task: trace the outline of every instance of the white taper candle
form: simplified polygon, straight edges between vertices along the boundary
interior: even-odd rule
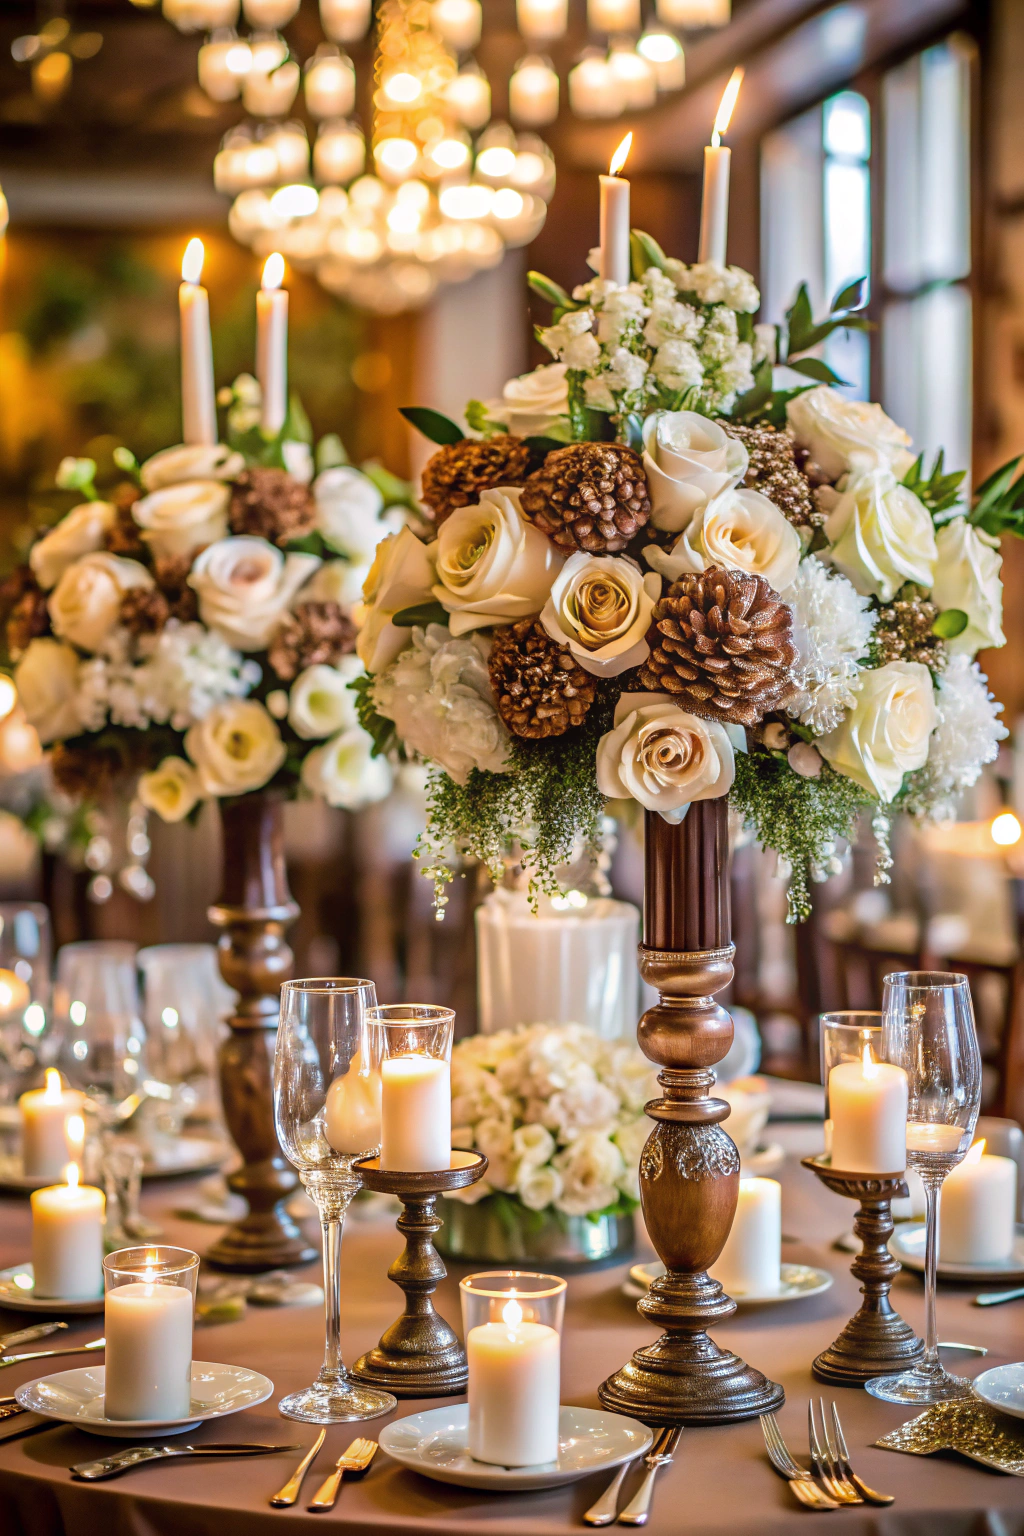
[[[214,445],[218,439],[208,292],[200,283],[204,257],[202,240],[194,238],[188,242],[182,262],[182,280],[179,290],[183,435],[183,441],[190,445]]]
[[[257,295],[257,347],[256,370],[262,393],[261,426],[264,432],[276,435],[284,425],[287,413],[287,364],[288,294],[281,286],[284,274],[284,259],[276,251],[268,257],[264,266],[261,288]]]

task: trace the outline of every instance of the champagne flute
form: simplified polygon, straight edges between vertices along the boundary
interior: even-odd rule
[[[340,1334],[340,1253],[344,1215],[362,1181],[351,1165],[359,1158],[376,1153],[380,1142],[380,1068],[367,1020],[368,1010],[377,1005],[373,982],[351,978],[313,978],[283,983],[274,1075],[275,1122],[280,1143],[318,1209],[322,1226],[326,1325],[325,1359],[315,1383],[284,1398],[278,1405],[283,1416],[311,1423],[327,1424],[374,1418],[392,1411],[398,1404],[393,1394],[350,1379],[342,1360]]]
[[[971,1381],[948,1372],[940,1362],[936,1314],[936,1292],[941,1184],[970,1148],[980,1104],[981,1060],[968,979],[961,974],[936,972],[893,973],[885,978],[883,1002],[886,1059],[906,1070],[908,1083],[907,1166],[919,1172],[926,1192],[925,1347],[920,1364],[900,1374],[873,1378],[866,1383],[866,1391],[882,1401],[917,1406],[971,1398]]]

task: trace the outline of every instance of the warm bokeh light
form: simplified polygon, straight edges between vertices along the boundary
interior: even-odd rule
[[[189,283],[198,284],[202,275],[205,253],[202,240],[197,237],[193,237],[188,241],[183,255],[181,269],[182,281]]]
[[[626,161],[632,145],[633,133],[629,132],[618,145],[611,159],[609,167],[609,174],[615,176],[619,173]]]
[[[1015,845],[1021,839],[1022,831],[1020,822],[1014,813],[1007,811],[996,816],[991,825],[991,833],[992,839],[998,846],[1007,847]]]
[[[17,693],[12,679],[6,676],[0,675],[0,720],[9,715],[17,700]]]
[[[736,66],[724,91],[715,120],[711,144],[716,147],[720,145],[721,137],[728,130],[745,72],[742,67]]]

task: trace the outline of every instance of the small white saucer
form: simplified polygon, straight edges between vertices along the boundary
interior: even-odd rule
[[[802,1299],[819,1294],[832,1287],[833,1277],[829,1272],[809,1266],[787,1263],[781,1263],[781,1286],[778,1291],[764,1294],[729,1294],[739,1307],[774,1304]],[[639,1264],[631,1267],[628,1278],[621,1287],[623,1294],[633,1299],[640,1299],[648,1290],[652,1281],[665,1274],[665,1266],[658,1261],[647,1264]]]
[[[379,1447],[403,1465],[437,1481],[497,1491],[521,1491],[545,1489],[575,1481],[597,1471],[609,1470],[645,1453],[653,1442],[653,1432],[633,1418],[586,1408],[561,1406],[559,1416],[559,1460],[531,1467],[506,1467],[477,1462],[468,1453],[468,1404],[462,1403],[421,1412],[388,1424],[380,1432]]]
[[[221,1140],[185,1135],[144,1154],[142,1177],[146,1180],[177,1177],[218,1169],[223,1165],[232,1149]],[[0,1155],[0,1190],[22,1193],[30,1193],[55,1182],[52,1177],[32,1177],[24,1174],[21,1152]]]
[[[937,1270],[939,1278],[954,1281],[976,1282],[980,1281],[1007,1282],[1024,1280],[1024,1225],[1017,1225],[1012,1256],[1004,1260],[991,1263],[952,1263],[939,1259]],[[925,1245],[926,1225],[922,1222],[900,1224],[889,1243],[889,1248],[894,1257],[909,1269],[923,1274],[925,1266]]]
[[[93,1313],[102,1312],[104,1308],[104,1298],[102,1294],[92,1298],[69,1299],[46,1297],[37,1297],[34,1293],[34,1277],[33,1266],[29,1261],[0,1271],[0,1308],[51,1313]]]
[[[1024,1362],[1006,1364],[989,1369],[974,1378],[973,1387],[978,1396],[990,1406],[1015,1418],[1024,1418]]]
[[[144,1438],[179,1434],[197,1427],[200,1423],[225,1416],[264,1402],[274,1390],[273,1383],[264,1375],[246,1368],[193,1360],[192,1365],[190,1416],[181,1420],[108,1420],[104,1411],[105,1366],[99,1365],[56,1373],[19,1387],[14,1396],[23,1409],[72,1425],[92,1434],[118,1438]]]

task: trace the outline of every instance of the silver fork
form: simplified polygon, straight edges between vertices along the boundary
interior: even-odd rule
[[[852,1504],[865,1502],[859,1493],[834,1464],[825,1447],[819,1439],[815,1419],[813,1397],[808,1402],[808,1436],[810,1457],[814,1475],[833,1499],[842,1504]],[[823,1399],[819,1399],[822,1422],[824,1429],[825,1416]]]
[[[632,1458],[621,1466],[603,1494],[584,1514],[582,1518],[585,1524],[601,1527],[612,1523],[616,1520],[619,1494],[626,1476],[632,1464]],[[657,1433],[648,1453],[652,1455],[657,1454],[670,1434],[670,1430],[666,1426]]]
[[[836,1450],[832,1453],[833,1459],[840,1467],[845,1475],[868,1503],[879,1505],[887,1505],[894,1502],[895,1496],[880,1493],[872,1489],[854,1472],[850,1463],[848,1450],[835,1402],[831,1404],[832,1423],[835,1435]],[[822,1414],[823,1426],[828,1439],[828,1430]]]
[[[660,1439],[644,1458],[648,1470],[636,1494],[618,1516],[618,1523],[628,1525],[642,1525],[647,1522],[655,1479],[661,1467],[671,1463],[683,1429],[677,1426],[670,1429],[664,1439]]]
[[[834,1510],[840,1507],[839,1502],[829,1496],[812,1478],[808,1472],[797,1464],[789,1452],[773,1412],[759,1416],[767,1452],[772,1465],[787,1481],[797,1499],[807,1507],[822,1510]]]

